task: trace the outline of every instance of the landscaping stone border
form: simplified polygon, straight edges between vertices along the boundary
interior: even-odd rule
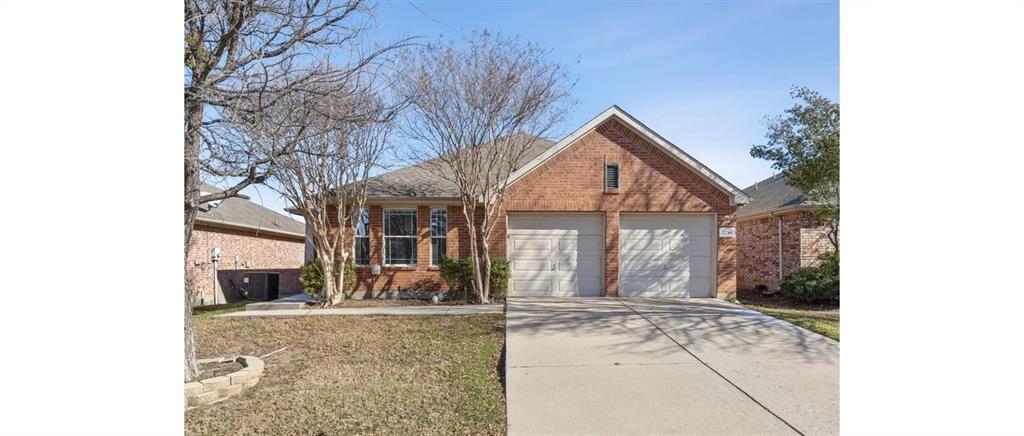
[[[252,356],[240,356],[236,357],[203,359],[199,360],[199,364],[210,363],[222,363],[237,362],[243,365],[243,369],[226,375],[185,383],[185,407],[188,408],[210,404],[226,399],[256,385],[263,373],[264,363],[262,359]]]

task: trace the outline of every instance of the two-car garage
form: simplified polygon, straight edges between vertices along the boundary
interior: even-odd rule
[[[620,214],[618,234],[618,295],[624,297],[713,297],[715,293],[715,266],[716,260],[715,215],[688,213],[624,213]],[[513,213],[508,215],[508,230],[507,253],[511,271],[509,296],[544,296],[593,297],[605,295],[605,218],[603,213]]]

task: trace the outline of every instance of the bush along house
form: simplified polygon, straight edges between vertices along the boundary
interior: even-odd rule
[[[817,213],[821,205],[810,200],[798,189],[788,184],[782,174],[778,174],[744,189],[751,201],[736,212],[738,251],[738,289],[778,289],[781,279],[798,268],[818,265],[818,256],[833,249],[828,237],[828,227],[818,220]]]
[[[557,143],[539,139],[511,176],[503,208],[489,242],[492,256],[508,259],[510,269],[509,296],[734,297],[737,287],[737,245],[734,217],[737,206],[748,202],[747,194],[622,110],[614,105]],[[436,169],[422,163],[375,176],[369,180],[367,208],[356,212],[361,223],[353,236],[355,268],[358,277],[353,297],[375,297],[384,293],[443,289],[437,268],[443,256],[469,258],[468,226],[462,215],[457,188],[436,174]]]

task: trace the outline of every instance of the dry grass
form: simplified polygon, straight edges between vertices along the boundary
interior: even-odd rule
[[[799,303],[791,300],[778,293],[767,295],[755,290],[740,290],[737,295],[737,302],[749,308],[791,323],[839,341],[840,335],[839,325],[840,321],[840,312],[839,307],[824,305]]]
[[[223,402],[185,412],[186,431],[191,434],[503,434],[505,430],[505,408],[503,391],[495,365],[505,336],[502,314],[449,317],[315,317],[290,319],[196,320],[199,358],[241,354],[262,355],[288,345],[288,349],[267,358],[264,376],[254,388]]]
[[[744,304],[746,307],[799,326],[838,341],[840,340],[840,317],[838,309],[832,310],[812,310],[784,309],[754,305],[752,304]]]

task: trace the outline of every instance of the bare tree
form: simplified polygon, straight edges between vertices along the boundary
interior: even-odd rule
[[[346,238],[346,224],[353,234],[360,221],[355,212],[364,209],[367,193],[367,183],[371,171],[379,166],[389,143],[388,139],[398,106],[385,104],[370,87],[347,93],[330,94],[302,104],[311,104],[315,109],[302,124],[315,132],[302,139],[292,153],[281,158],[274,172],[276,188],[304,218],[324,277],[321,301],[326,307],[338,303],[346,286],[343,268],[352,255],[352,238]]]
[[[368,49],[361,44],[361,37],[371,11],[362,0],[186,0],[184,4],[184,250],[187,255],[197,209],[201,204],[234,196],[248,185],[265,181],[275,161],[292,150],[287,147],[263,148],[248,139],[245,126],[257,120],[261,113],[273,107],[293,93],[308,89],[311,84],[336,81],[371,64],[381,55],[404,42]],[[185,282],[185,381],[198,375],[192,336],[190,290]],[[203,173],[232,180],[234,184],[221,192],[200,195],[199,183]],[[341,48],[348,49],[348,61],[344,68],[328,67],[327,63]]]
[[[484,31],[474,33],[462,44],[441,39],[417,51],[404,53],[399,89],[413,106],[402,128],[409,137],[424,146],[413,150],[413,158],[425,162],[440,177],[454,184],[458,189],[464,217],[469,226],[470,253],[473,266],[473,285],[476,298],[484,304],[490,301],[489,277],[491,266],[488,241],[500,214],[511,174],[524,163],[526,154],[536,142],[550,133],[565,117],[571,105],[569,93],[572,86],[560,64],[546,60],[548,52],[536,46]]]

